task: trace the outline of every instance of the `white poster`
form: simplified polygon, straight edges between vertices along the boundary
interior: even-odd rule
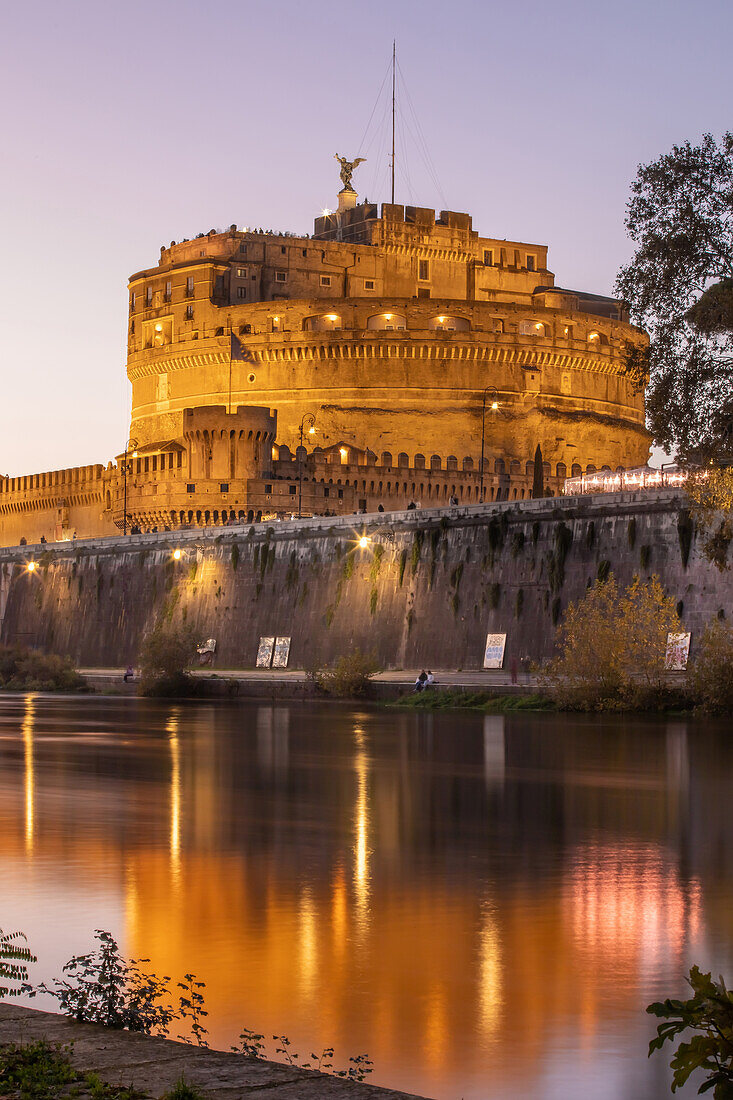
[[[274,653],[272,663],[272,668],[285,668],[288,664],[291,637],[277,637],[275,642]]]
[[[486,669],[501,669],[503,665],[506,640],[506,634],[487,634],[483,666]]]
[[[691,637],[691,633],[668,633],[665,660],[665,669],[669,671],[685,671],[687,667],[689,655]]]
[[[257,655],[256,664],[256,668],[268,668],[271,666],[275,642],[275,638],[271,636],[260,637]]]

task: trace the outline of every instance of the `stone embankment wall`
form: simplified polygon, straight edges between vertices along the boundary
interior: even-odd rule
[[[666,492],[552,499],[368,516],[341,517],[203,531],[192,531],[0,550],[0,637],[4,643],[17,640],[71,655],[81,666],[122,665],[135,658],[144,633],[159,620],[193,626],[198,639],[216,638],[218,668],[254,666],[260,635],[290,636],[292,667],[328,662],[356,647],[375,650],[383,668],[481,668],[486,632],[507,633],[507,654],[544,659],[552,653],[556,625],[569,601],[581,598],[590,582],[612,570],[621,584],[656,573],[678,605],[684,625],[696,638],[712,616],[732,613],[730,575],[709,564],[702,555],[682,495]],[[31,557],[39,564],[31,574],[24,565]],[[370,540],[365,548],[357,544],[361,534]],[[183,552],[178,562],[171,555],[176,546]]]

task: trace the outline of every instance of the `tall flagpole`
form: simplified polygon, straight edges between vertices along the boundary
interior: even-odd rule
[[[392,92],[392,145],[391,168],[391,201],[393,205],[395,201],[395,78],[396,56],[396,41],[393,39]]]

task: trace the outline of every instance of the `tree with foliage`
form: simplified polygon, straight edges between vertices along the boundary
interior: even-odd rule
[[[541,680],[559,707],[564,709],[597,710],[650,705],[658,698],[664,687],[667,634],[679,630],[679,619],[674,601],[666,595],[656,574],[644,583],[637,576],[626,589],[620,590],[612,573],[605,581],[597,581],[580,601],[569,605],[557,633],[558,654],[544,669]]]
[[[193,661],[195,653],[195,642],[192,630],[182,626],[174,626],[160,620],[144,638],[140,653],[140,663],[142,671],[142,692],[146,695],[169,695],[186,694],[191,691],[192,679],[185,673]]]
[[[648,379],[647,412],[654,440],[689,463],[733,458],[733,134],[727,131],[719,144],[707,133],[696,147],[686,142],[647,165],[639,165],[627,209],[626,228],[637,247],[632,261],[619,272],[615,290],[629,306],[632,321],[649,331],[649,349],[628,348],[627,371],[640,385]]]
[[[535,451],[533,469],[533,482],[532,497],[535,499],[544,497],[545,493],[544,482],[544,470],[541,446],[538,444]]]
[[[327,694],[342,698],[363,696],[367,692],[371,679],[380,669],[375,652],[364,653],[357,648],[349,653],[341,656],[332,667],[313,671],[313,677],[318,687]]]
[[[0,927],[0,1000],[9,996],[16,996],[28,991],[28,965],[37,961],[28,947],[25,934],[17,932],[4,932]]]
[[[733,992],[727,990],[722,976],[717,983],[712,980],[711,973],[702,973],[696,965],[691,969],[688,981],[694,994],[686,1001],[670,999],[647,1006],[647,1012],[663,1020],[657,1029],[657,1037],[650,1042],[649,1055],[689,1029],[696,1033],[687,1041],[680,1043],[671,1061],[673,1074],[672,1092],[683,1086],[694,1071],[702,1069],[708,1072],[706,1078],[698,1090],[698,1094],[713,1090],[714,1100],[733,1100]]]
[[[689,682],[692,695],[701,709],[709,713],[726,714],[733,714],[733,629],[723,621],[714,619],[706,628],[689,672]]]

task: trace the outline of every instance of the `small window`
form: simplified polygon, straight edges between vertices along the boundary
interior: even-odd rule
[[[248,269],[240,267],[237,270],[237,278],[247,278],[248,274]]]
[[[185,316],[186,320],[193,320],[194,316],[194,310],[193,305],[188,304],[186,308]]]
[[[566,339],[573,339],[573,329],[572,325],[566,325],[564,328],[564,335]]]
[[[145,301],[146,307],[150,307],[152,305],[153,295],[153,291],[151,286],[146,287],[146,292]]]
[[[220,483],[220,492],[223,493],[228,493],[229,491],[229,483]]]
[[[536,259],[535,255],[528,254],[526,258],[526,267],[528,271],[533,272],[536,270]]]
[[[224,275],[217,275],[215,279],[215,289],[214,291],[215,295],[220,296],[224,293]]]
[[[239,251],[240,255],[246,255],[247,253],[247,247],[246,243],[240,243],[239,247]]]
[[[330,495],[330,491],[329,487],[326,487],[325,486],[323,496],[324,494],[324,498],[328,498]]]
[[[216,328],[215,335],[218,336],[223,336],[224,334],[224,326],[220,326]]]
[[[282,271],[275,271],[275,281],[279,283],[285,283],[287,280],[287,273]]]
[[[281,252],[282,254],[286,254],[286,246],[281,246]]]
[[[485,266],[493,266],[494,259],[493,258],[493,250],[484,250],[483,255],[483,262]]]
[[[172,284],[170,280],[167,280],[165,286],[165,293],[164,297],[166,302],[170,302],[172,298]]]
[[[237,288],[237,295],[238,299],[247,299],[247,288],[241,286]]]
[[[195,493],[195,484],[191,483],[188,483],[186,487],[186,491],[190,494]]]
[[[272,484],[265,484],[265,493],[267,494],[271,494],[272,492]]]
[[[429,278],[429,261],[425,260],[419,260],[418,265],[418,279],[421,281],[427,281]]]
[[[417,298],[430,298],[431,295],[430,288],[420,287],[417,292]]]
[[[332,282],[332,277],[329,275],[320,275],[320,287],[330,287]]]
[[[307,248],[303,248],[302,251],[302,255],[303,257],[307,257]]]
[[[338,499],[343,499],[343,489],[339,488],[338,491]]]
[[[367,290],[372,291],[375,289],[375,285],[374,280],[365,279],[364,284],[364,289]]]
[[[242,324],[239,328],[240,335],[247,335],[251,334],[252,330],[251,324]]]
[[[133,313],[135,312],[136,304],[136,296],[135,292],[132,292],[130,298],[130,312]]]
[[[130,335],[134,335],[135,331],[135,323],[133,319],[130,324]]]
[[[295,485],[290,485],[289,487],[289,491],[290,495],[295,495],[297,491],[297,486]]]
[[[192,297],[194,293],[194,276],[192,275],[187,277],[186,284],[186,297]]]

